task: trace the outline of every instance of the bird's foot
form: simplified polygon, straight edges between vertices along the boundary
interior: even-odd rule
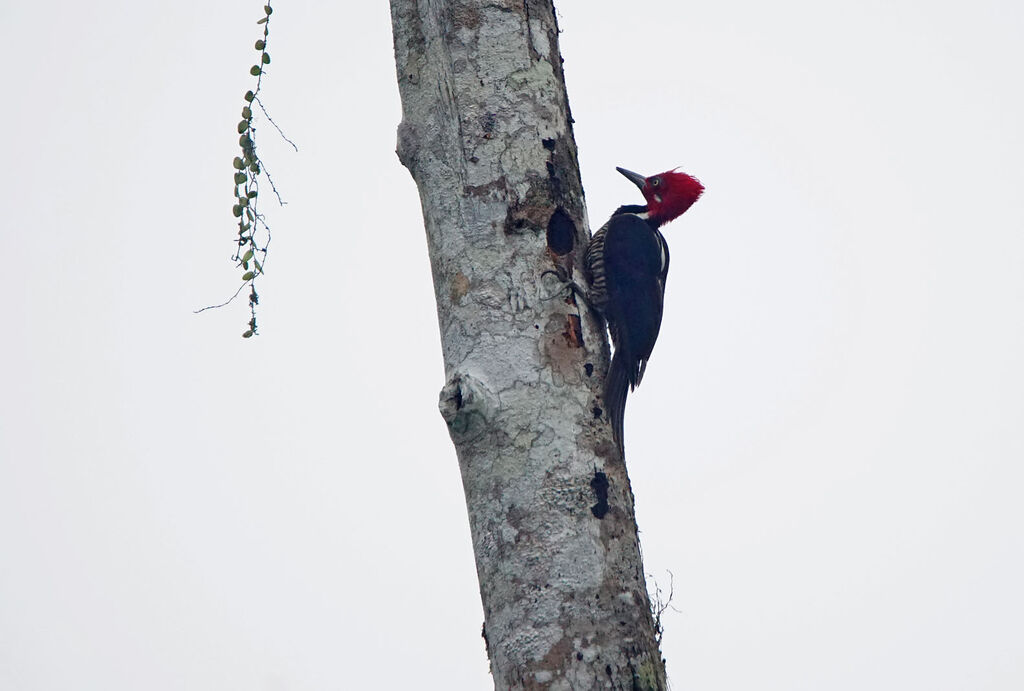
[[[571,293],[578,289],[578,287],[575,282],[568,278],[565,269],[560,266],[555,269],[546,270],[542,272],[540,278],[541,284],[548,293],[541,300],[548,301],[553,299],[566,297]],[[556,277],[554,281],[545,279],[550,276]],[[554,289],[549,288],[554,284]]]
[[[555,269],[544,270],[541,275],[541,281],[543,285],[546,276],[554,276],[557,280],[557,287],[554,292],[549,292],[542,300],[546,301],[561,297],[568,297],[568,295],[574,295],[580,297],[589,307],[594,308],[584,288],[572,280],[568,278],[566,270],[560,266]]]

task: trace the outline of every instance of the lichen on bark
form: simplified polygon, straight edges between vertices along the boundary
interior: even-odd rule
[[[496,689],[664,689],[665,677],[643,573],[629,480],[603,415],[600,394],[609,356],[603,324],[572,298],[545,300],[541,272],[559,266],[573,274],[589,235],[552,4],[545,0],[391,0],[397,73],[404,113],[398,129],[398,155],[418,184],[432,269],[446,374],[439,405],[457,451],[466,498],[485,618],[484,632]]]

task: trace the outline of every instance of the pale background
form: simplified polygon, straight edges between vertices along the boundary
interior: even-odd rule
[[[162,690],[485,689],[491,685],[480,631],[482,618],[457,464],[435,401],[444,378],[417,193],[393,152],[399,115],[387,2],[279,3],[273,18],[265,99],[300,151],[296,155],[261,125],[260,150],[290,205],[268,210],[275,232],[259,313],[262,336],[244,342],[245,305],[192,315],[233,292],[231,166],[260,3],[142,3],[137,0],[45,3],[2,1],[0,38],[5,54],[0,134],[0,690]],[[707,184],[706,197],[666,231],[673,253],[664,328],[645,381],[627,409],[629,456],[647,569],[666,590],[673,572],[676,611],[666,612],[664,650],[675,690],[1015,690],[1024,688],[1024,364],[1024,96],[1024,10],[1019,2],[608,2],[560,0],[562,46],[591,220],[639,197],[613,166],[653,173],[679,165]]]

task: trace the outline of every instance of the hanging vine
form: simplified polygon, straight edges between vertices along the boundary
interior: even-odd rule
[[[264,216],[258,209],[261,176],[265,178],[280,205],[285,204],[257,152],[253,107],[258,106],[263,115],[285,141],[297,151],[296,144],[286,137],[267,112],[259,96],[266,67],[272,61],[267,48],[269,33],[269,24],[273,9],[269,2],[263,7],[264,15],[256,23],[263,25],[263,35],[254,46],[259,55],[258,60],[248,71],[256,80],[255,87],[244,94],[244,102],[238,127],[240,154],[233,159],[234,204],[231,211],[238,224],[235,251],[231,258],[242,272],[241,279],[242,283],[234,295],[222,304],[208,306],[196,312],[222,307],[230,303],[248,287],[250,319],[242,336],[247,339],[258,333],[256,309],[260,302],[255,283],[263,274],[272,232]]]

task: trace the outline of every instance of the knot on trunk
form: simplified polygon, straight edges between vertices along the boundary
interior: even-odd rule
[[[417,162],[420,144],[420,142],[416,128],[412,125],[402,120],[397,129],[397,141],[396,152],[401,163],[412,173]]]
[[[452,375],[441,391],[439,397],[439,409],[453,437],[457,436],[462,437],[473,434],[474,430],[478,433],[483,433],[486,428],[486,422],[492,418],[499,405],[497,397],[478,379],[466,373],[457,373]]]

